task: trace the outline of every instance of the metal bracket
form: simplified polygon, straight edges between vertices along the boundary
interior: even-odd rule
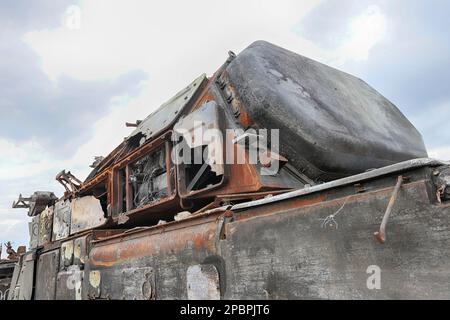
[[[20,194],[18,200],[13,202],[12,207],[13,208],[30,208],[30,203],[28,203],[32,200],[31,197],[26,197],[28,198],[23,197],[22,194]]]
[[[65,188],[67,192],[72,193],[78,190],[81,186],[82,182],[75,177],[70,171],[66,173],[66,172],[67,171],[63,170],[55,177],[56,181],[58,181]]]

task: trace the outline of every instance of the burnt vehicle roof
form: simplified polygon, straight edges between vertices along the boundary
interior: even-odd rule
[[[263,128],[280,129],[281,153],[313,179],[329,180],[410,159],[428,157],[421,135],[397,107],[362,80],[346,73],[264,41],[256,41],[237,56],[226,69],[228,80],[235,88],[237,94],[246,107],[247,111],[252,119]]]
[[[111,164],[125,156],[138,147],[152,140],[162,133],[170,128],[182,114],[187,105],[191,102],[195,95],[200,89],[202,84],[207,78],[205,74],[202,74],[191,83],[180,91],[174,96],[150,114],[143,120],[139,123],[134,131],[115,149],[93,169],[84,182],[88,182],[100,172]]]
[[[407,160],[428,157],[427,152],[421,135],[397,107],[362,80],[351,75],[264,41],[256,41],[233,59],[226,68],[222,75],[233,88],[237,98],[242,102],[247,112],[258,128],[280,129],[280,146],[281,154],[300,171],[310,178],[317,181],[329,181]],[[172,127],[182,114],[186,113],[186,107],[194,98],[201,85],[208,78],[202,75],[141,122],[135,130],[91,172],[85,182],[87,182],[140,146],[153,140]]]

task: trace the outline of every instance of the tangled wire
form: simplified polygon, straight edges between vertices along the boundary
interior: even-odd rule
[[[335,226],[337,230],[339,225],[338,223],[335,219],[338,214],[342,211],[345,206],[347,202],[351,196],[348,196],[345,200],[341,207],[333,214],[330,215],[323,219],[320,219],[320,221],[322,221],[321,227],[324,228],[328,227],[327,226],[331,227]]]

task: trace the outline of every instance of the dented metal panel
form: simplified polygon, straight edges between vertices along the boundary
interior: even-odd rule
[[[60,240],[69,236],[70,232],[71,212],[71,204],[69,200],[61,200],[56,203],[54,209],[53,230],[52,241]]]
[[[56,289],[56,277],[58,272],[59,262],[59,250],[55,250],[42,254],[39,258],[37,262],[36,280],[35,295],[35,300],[51,300],[55,299]]]
[[[53,207],[46,207],[48,208],[44,209],[40,215],[39,228],[39,240],[38,245],[41,246],[50,242],[51,242],[53,225]]]
[[[135,130],[131,134],[128,139],[139,136],[141,145],[151,138],[156,136],[171,125],[177,119],[181,112],[199,89],[201,85],[206,79],[206,75],[204,73],[171,99],[165,103],[157,110],[151,114],[139,124]]]
[[[83,231],[95,228],[101,226],[106,222],[105,213],[104,213],[99,200],[92,196],[84,196],[86,197],[78,198],[72,200],[71,205],[71,219],[70,234],[74,234]]]

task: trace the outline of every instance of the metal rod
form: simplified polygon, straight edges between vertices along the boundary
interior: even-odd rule
[[[133,205],[134,205],[133,201],[134,197],[133,190],[130,180],[130,176],[131,174],[130,170],[130,166],[128,163],[125,168],[125,179],[126,183],[125,185],[126,205],[126,210],[127,212],[133,209]]]
[[[167,194],[169,196],[171,196],[173,192],[172,188],[171,173],[171,150],[170,143],[167,139],[167,141],[165,141],[165,152],[166,160],[165,158],[166,174]]]
[[[403,176],[400,175],[397,180],[397,183],[395,187],[387,208],[383,217],[382,223],[381,223],[379,231],[375,232],[374,235],[378,241],[382,244],[384,244],[386,240],[386,235],[385,231],[387,223],[395,203],[398,197],[399,192],[402,184],[403,182]]]

